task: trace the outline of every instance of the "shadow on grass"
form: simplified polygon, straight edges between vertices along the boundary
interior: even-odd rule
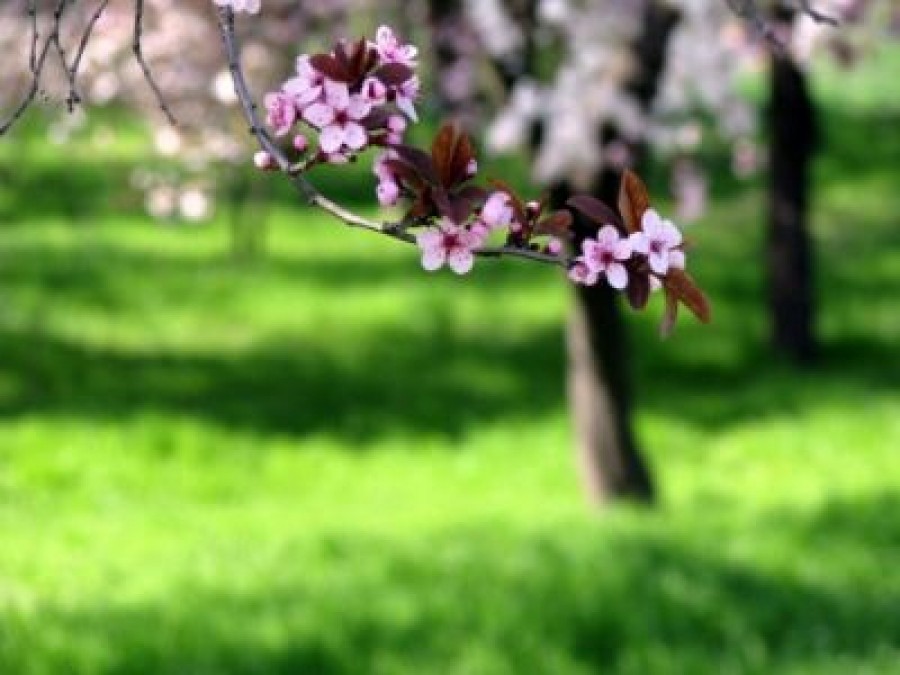
[[[106,604],[77,608],[44,606],[18,627],[0,654],[6,672],[84,672],[106,675],[185,672],[230,675],[258,673],[463,672],[496,673],[516,672],[701,673],[854,672],[892,663],[900,643],[900,587],[895,583],[855,583],[853,569],[890,569],[900,541],[899,497],[877,494],[871,499],[832,502],[812,514],[773,513],[774,531],[786,539],[802,541],[808,558],[766,566],[768,536],[762,538],[757,557],[728,557],[713,532],[672,533],[635,523],[627,536],[586,526],[578,537],[565,527],[518,534],[492,528],[460,530],[413,543],[338,536],[323,542],[287,542],[267,560],[256,581],[238,591],[187,570],[176,593],[160,601],[124,605]],[[828,557],[827,577],[803,572],[819,557]],[[53,651],[41,643],[58,633],[67,635],[65,648]]]

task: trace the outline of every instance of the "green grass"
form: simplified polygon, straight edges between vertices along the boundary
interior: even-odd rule
[[[414,251],[340,228],[318,214],[290,208],[284,192],[276,193],[266,258],[235,262],[223,219],[206,228],[159,227],[136,214],[121,175],[131,159],[99,159],[85,151],[13,164],[28,139],[0,144],[0,586],[0,674],[19,674],[246,673],[896,673],[900,662],[900,416],[900,264],[897,109],[855,94],[851,106],[825,88],[829,153],[818,165],[816,214],[823,360],[817,369],[799,373],[771,358],[765,346],[759,190],[727,191],[692,234],[699,244],[691,262],[716,304],[711,328],[685,322],[671,342],[657,342],[653,316],[636,317],[631,327],[639,403],[637,426],[662,488],[661,505],[651,513],[619,506],[599,516],[586,510],[579,492],[565,401],[563,330],[569,292],[554,271],[516,262],[482,263],[469,280],[420,272]]]

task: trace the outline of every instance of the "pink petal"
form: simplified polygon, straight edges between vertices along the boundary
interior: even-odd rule
[[[610,286],[618,290],[624,289],[628,284],[628,276],[625,266],[619,263],[611,263],[606,270],[606,277]]]
[[[661,231],[661,238],[668,248],[674,248],[682,243],[682,236],[680,231],[669,221],[663,221]]]
[[[335,118],[335,113],[333,108],[323,103],[316,103],[306,108],[303,113],[304,119],[315,127],[321,129],[331,125]]]
[[[344,83],[334,81],[330,80],[326,80],[324,85],[325,91],[325,96],[327,103],[337,110],[345,110],[349,107],[350,101],[350,96],[348,86]]]
[[[631,234],[629,238],[633,252],[640,253],[646,255],[649,251],[649,238],[642,232],[636,232]]]
[[[510,200],[508,195],[503,192],[496,192],[488,198],[483,207],[481,214],[482,218],[487,225],[491,227],[497,227],[508,224],[512,218],[512,211],[509,207]]]
[[[438,248],[440,248],[443,241],[443,235],[438,229],[429,229],[421,232],[416,235],[416,242],[420,249],[427,250],[432,250]]]
[[[416,122],[418,121],[418,117],[412,99],[404,96],[398,95],[395,102],[397,106],[411,121]]]
[[[653,209],[648,209],[643,214],[641,222],[641,229],[649,238],[654,239],[661,233],[662,227],[662,222],[657,212]]]
[[[365,129],[358,124],[351,122],[344,127],[344,141],[352,150],[359,150],[365,147],[368,143],[368,135]]]
[[[623,261],[629,259],[632,254],[632,247],[630,241],[625,239],[620,240],[614,245],[613,250],[614,257],[618,260]]]
[[[435,271],[439,269],[444,265],[446,258],[446,254],[443,248],[429,248],[427,249],[423,249],[421,261],[422,267],[427,271]]]
[[[320,135],[320,148],[326,153],[336,153],[342,146],[345,139],[345,133],[343,128],[337,125],[331,125],[324,128]]]
[[[664,276],[668,271],[668,255],[664,253],[650,253],[648,257],[648,261],[652,271],[660,276]]]
[[[596,237],[597,240],[602,244],[612,245],[619,241],[620,236],[616,228],[610,225],[604,225],[599,231]]]
[[[474,262],[474,257],[471,251],[463,247],[456,247],[451,250],[447,256],[447,262],[451,268],[456,274],[461,275],[468,273],[472,269]]]
[[[356,120],[361,120],[368,116],[371,111],[372,106],[361,97],[359,96],[352,96],[348,104],[347,112],[351,119]]]
[[[684,252],[680,250],[673,250],[669,252],[668,263],[670,267],[684,270],[686,262],[686,257]]]

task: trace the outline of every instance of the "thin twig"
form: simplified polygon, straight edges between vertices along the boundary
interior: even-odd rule
[[[132,49],[134,56],[142,71],[144,78],[153,92],[159,106],[171,125],[176,127],[177,121],[170,109],[144,57],[142,45],[142,39],[144,8],[144,0],[135,0]]]
[[[82,59],[87,48],[90,38],[97,23],[108,5],[110,0],[102,0],[90,18],[86,27],[82,34],[81,39],[71,65],[68,70],[70,78],[70,93],[69,97],[70,103],[76,103],[80,102],[80,97],[77,92],[76,85],[78,73]]]
[[[258,108],[249,89],[240,62],[240,48],[234,25],[234,14],[230,6],[219,9],[219,24],[227,61],[236,93],[245,119],[249,125],[249,131],[255,138],[260,148],[272,157],[281,173],[287,177],[310,206],[316,207],[330,214],[346,225],[387,236],[409,244],[416,244],[416,238],[406,229],[413,224],[405,221],[395,222],[375,222],[352,212],[326,197],[311,184],[267,133],[259,116]],[[567,261],[561,257],[528,249],[502,246],[481,248],[474,251],[476,255],[487,257],[515,257],[567,267]]]

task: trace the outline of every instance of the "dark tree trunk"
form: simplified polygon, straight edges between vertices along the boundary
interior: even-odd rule
[[[575,305],[568,330],[570,403],[574,420],[578,455],[588,496],[594,503],[623,498],[652,502],[655,492],[649,469],[639,450],[632,427],[632,403],[626,328],[618,294],[604,283],[594,287],[578,287]],[[629,89],[646,109],[654,100],[663,70],[668,39],[678,20],[675,12],[654,2],[648,2],[642,33],[634,45],[638,71]],[[605,170],[597,178],[594,192],[600,199],[613,206],[616,202],[619,179],[619,172]],[[601,131],[601,142],[623,141],[612,128]],[[569,192],[565,186],[554,190],[555,204],[561,206]],[[632,147],[634,157],[643,155],[642,148]]]
[[[768,113],[771,138],[771,171],[769,189],[768,277],[772,338],[775,351],[798,363],[810,363],[816,356],[812,243],[808,227],[809,181],[810,167],[817,143],[817,122],[814,106],[807,87],[805,75],[787,53],[773,52],[771,69],[771,100]]]

